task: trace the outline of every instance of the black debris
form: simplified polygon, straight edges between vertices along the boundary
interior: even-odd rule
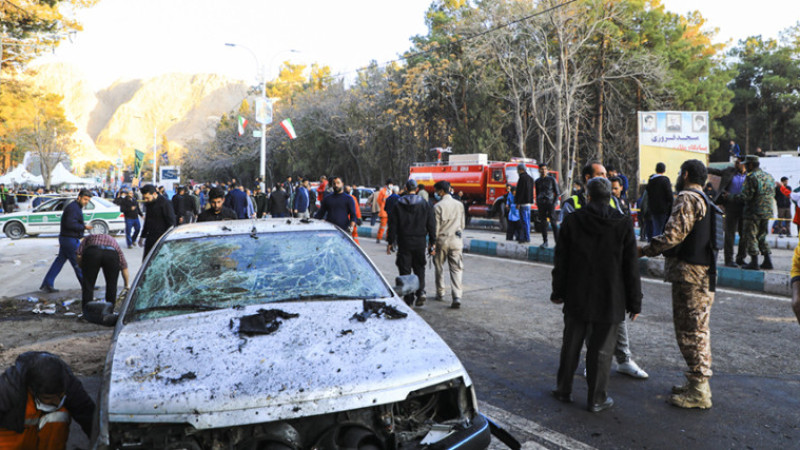
[[[345,330],[341,330],[340,332],[340,336],[344,336],[346,335],[353,334],[353,330],[349,329]]]
[[[373,315],[377,317],[385,316],[388,319],[397,319],[406,318],[407,314],[398,310],[394,307],[383,302],[377,301],[363,300],[363,306],[364,310],[360,313],[356,313],[350,318],[360,321],[358,322],[363,322]]]
[[[250,233],[250,237],[254,239],[258,239],[257,233],[257,229],[254,225]]]
[[[166,380],[170,383],[175,384],[188,380],[193,380],[197,378],[197,377],[195,373],[190,371],[183,374],[178,378],[171,378]]]
[[[244,316],[239,319],[239,334],[244,334],[248,336],[270,334],[276,331],[280,326],[282,320],[299,317],[299,314],[288,313],[284,311],[276,309],[267,310],[259,309],[257,314]]]

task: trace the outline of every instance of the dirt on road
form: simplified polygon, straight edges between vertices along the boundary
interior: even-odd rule
[[[18,355],[27,351],[46,351],[56,354],[66,361],[77,375],[82,376],[98,375],[102,373],[106,355],[110,345],[113,328],[90,323],[80,317],[80,291],[67,290],[52,294],[32,293],[11,297],[0,297],[0,367],[11,367]]]

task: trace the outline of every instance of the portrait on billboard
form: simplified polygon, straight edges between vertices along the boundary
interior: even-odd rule
[[[692,122],[692,132],[708,132],[708,127],[705,115],[703,114],[694,114]]]
[[[656,132],[656,119],[655,114],[643,114],[642,119],[642,132]]]
[[[680,132],[682,128],[682,121],[680,113],[667,113],[666,116],[666,131]]]

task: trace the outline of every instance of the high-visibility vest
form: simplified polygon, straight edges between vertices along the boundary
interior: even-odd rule
[[[579,201],[579,196],[577,195],[570,196],[572,197],[574,208],[576,211],[582,207],[582,206]],[[609,201],[609,205],[613,208],[619,210],[614,196],[611,196],[610,200]]]

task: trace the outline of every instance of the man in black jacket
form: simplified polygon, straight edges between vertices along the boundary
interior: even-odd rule
[[[673,193],[671,181],[668,177],[664,175],[666,168],[664,163],[659,162],[656,166],[656,172],[649,180],[646,189],[648,196],[648,209],[651,217],[648,229],[649,237],[661,235],[672,208],[673,198]]]
[[[198,222],[202,222],[228,220],[234,220],[238,219],[236,213],[231,209],[225,206],[224,205],[225,192],[219,187],[214,187],[209,192],[209,208],[203,211],[198,217]]]
[[[558,400],[571,403],[572,384],[584,339],[587,347],[586,357],[588,393],[588,411],[598,412],[613,406],[613,401],[606,391],[618,327],[628,313],[631,320],[635,320],[641,310],[642,291],[638,267],[637,248],[631,219],[610,206],[611,186],[607,179],[598,177],[589,180],[586,187],[587,205],[566,217],[562,224],[555,249],[551,301],[556,304],[563,304],[565,326],[556,389],[553,394]]]
[[[436,226],[433,211],[429,203],[416,193],[417,185],[415,180],[407,180],[405,187],[406,191],[389,214],[388,221],[388,238],[387,254],[391,254],[393,247],[397,246],[396,264],[400,275],[407,275],[413,272],[419,280],[419,288],[416,293],[416,306],[423,306],[426,300],[425,281],[426,246],[430,249],[436,238]],[[404,299],[410,306],[414,301],[414,294],[408,296]]]
[[[718,193],[715,202],[723,206],[725,211],[724,236],[724,265],[730,267],[737,267],[745,264],[746,252],[746,241],[743,237],[743,212],[744,204],[734,197],[741,193],[746,179],[746,168],[741,162],[741,158],[734,158],[734,165],[721,170],[708,167],[707,173],[721,177]],[[734,263],[733,249],[737,232],[739,236],[739,242]]]
[[[560,198],[560,191],[557,180],[548,172],[548,166],[543,162],[539,167],[539,171],[540,177],[535,181],[536,201],[538,212],[538,218],[542,228],[543,243],[541,247],[548,247],[548,236],[547,229],[548,219],[553,230],[554,240],[557,240],[558,228],[558,222],[555,211],[555,206]]]
[[[15,364],[4,372],[0,378],[0,448],[17,449],[36,449],[65,448],[69,436],[70,416],[77,421],[87,436],[91,436],[95,404],[68,366],[57,356],[44,352],[26,352],[17,357]]]
[[[143,261],[160,237],[170,228],[176,225],[176,219],[173,207],[166,198],[157,192],[155,186],[149,184],[144,186],[141,190],[146,206],[146,212],[144,224],[139,242],[139,246],[144,246]]]
[[[521,230],[519,243],[523,244],[530,242],[530,211],[534,200],[533,191],[534,184],[532,177],[528,174],[524,163],[519,163],[517,167],[519,178],[516,187],[516,192],[515,201],[520,214],[520,222]]]
[[[281,218],[289,216],[288,201],[289,197],[281,183],[277,183],[268,200],[270,214],[272,218]]]
[[[63,211],[60,224],[59,245],[59,252],[56,259],[51,266],[46,275],[39,289],[48,293],[58,292],[54,287],[55,280],[63,266],[64,262],[68,260],[70,262],[81,285],[83,284],[83,278],[82,273],[77,261],[76,253],[85,230],[92,230],[92,225],[85,225],[82,210],[89,202],[92,194],[89,190],[83,189],[79,192],[77,200],[68,204]]]
[[[177,194],[173,196],[172,203],[175,216],[178,224],[186,224],[191,223],[194,207],[193,201],[189,195],[187,195],[185,187],[179,186],[177,190]]]
[[[120,211],[125,215],[125,228],[126,242],[128,249],[132,248],[138,237],[141,230],[141,226],[140,219],[143,215],[137,201],[133,197],[130,191],[126,189],[122,191],[122,192],[120,197],[114,201],[120,208]],[[133,230],[133,234],[131,234],[131,230]]]

